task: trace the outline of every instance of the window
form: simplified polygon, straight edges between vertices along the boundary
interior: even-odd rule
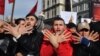
[[[54,5],[54,0],[52,0],[52,4]]]
[[[86,10],[90,9],[88,8],[88,4],[85,4],[84,8],[85,6],[85,10]]]
[[[47,0],[47,7],[49,7],[49,0]]]
[[[77,6],[77,12],[79,12],[79,8],[78,7],[80,6]]]
[[[73,10],[75,12],[77,12],[77,7],[74,7]]]
[[[52,17],[54,17],[54,12],[52,8]]]
[[[84,11],[84,4],[82,4],[78,6],[78,7],[79,11],[78,9],[79,12]]]
[[[54,10],[54,16],[56,16],[56,7]]]
[[[79,0],[79,2],[82,2],[84,0]]]
[[[56,4],[56,0],[55,0],[55,4]]]
[[[47,20],[49,17],[49,10],[47,13]]]

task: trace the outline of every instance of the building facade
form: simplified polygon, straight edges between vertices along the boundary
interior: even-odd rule
[[[45,15],[45,19],[47,19],[47,21],[46,22],[50,24],[51,22],[50,21],[51,19],[54,18],[54,17],[59,16],[61,11],[71,11],[71,8],[70,7],[71,7],[71,3],[72,3],[72,10],[73,12],[77,12],[77,17],[80,18],[80,19],[77,19],[79,23],[81,21],[81,18],[91,18],[92,17],[92,9],[91,9],[92,8],[92,4],[91,3],[92,0],[43,0],[43,9],[44,9],[44,15]],[[71,2],[71,1],[73,1]],[[49,20],[50,19],[50,20]],[[49,23],[50,22],[50,23]]]
[[[48,19],[58,16],[60,13],[60,11],[70,11],[71,10],[70,7],[70,1],[72,0],[43,0],[43,7],[46,20],[47,19]],[[78,18],[80,16],[84,18],[88,18],[91,17],[91,13],[92,15],[91,10],[91,6],[92,8],[91,4],[91,0],[77,0],[77,2],[76,2],[73,0],[72,1],[73,6],[72,4],[72,10],[75,12],[77,12]]]
[[[77,12],[78,18],[80,16],[84,18],[90,18],[92,15],[91,16],[92,12],[91,14],[92,9],[91,11],[92,4],[91,6],[91,0],[78,0],[77,2],[73,1],[73,11],[76,12]]]
[[[49,19],[57,16],[60,14],[60,11],[65,11],[65,0],[43,0],[43,7],[44,11],[45,19]]]

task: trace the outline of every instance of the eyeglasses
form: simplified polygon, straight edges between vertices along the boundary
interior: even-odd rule
[[[90,30],[88,29],[81,29],[80,32],[84,31],[87,32]]]

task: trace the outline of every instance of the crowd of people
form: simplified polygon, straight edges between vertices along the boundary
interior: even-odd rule
[[[37,27],[37,23],[39,19],[34,13],[34,15],[30,14],[29,14],[27,15],[26,15],[25,19],[23,18],[19,18],[15,20],[15,24],[14,25],[10,24],[7,22],[0,20],[0,56],[100,56],[100,22],[95,21],[97,22],[92,21],[90,24],[86,22],[82,22],[77,24],[77,25],[72,22],[70,22],[67,24],[65,24],[64,20],[60,17],[55,17],[51,23],[52,24],[52,28],[46,28],[46,27],[38,31]]]

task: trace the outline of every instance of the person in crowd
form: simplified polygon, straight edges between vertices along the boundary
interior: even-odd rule
[[[98,36],[99,38],[99,34],[97,32],[91,31],[90,32],[90,27],[88,23],[84,22],[80,23],[79,23],[77,28],[78,32],[76,32],[77,36],[75,34],[74,37],[76,40],[76,42],[73,46],[73,51],[74,49],[73,54],[73,56],[100,56],[100,46],[96,45],[99,43],[95,43],[99,40]]]
[[[3,27],[3,23],[1,19],[0,22],[0,54],[1,56],[5,56],[5,52],[3,51],[6,51],[2,49],[2,45],[1,45],[3,42],[5,38],[4,37],[4,33],[3,35],[4,32]],[[3,47],[4,47],[4,46],[3,45]]]
[[[24,56],[39,56],[40,52],[39,54],[40,50],[40,49],[42,41],[43,34],[42,33],[37,31],[36,27],[38,19],[36,15],[34,14],[35,15],[29,14],[26,16],[26,23],[25,24],[20,26],[21,27],[18,27],[19,25],[15,27],[14,27],[10,25],[8,23],[6,27],[5,25],[5,30],[9,32],[9,34],[13,35],[15,43],[16,41],[19,49],[20,50],[16,50],[19,52]]]
[[[18,25],[20,25],[19,28],[20,26],[25,24],[25,19],[23,18],[17,18],[19,19],[15,19],[15,23],[16,27]],[[23,56],[24,55],[21,51],[20,46],[19,48],[20,44],[17,43],[16,48],[15,56]]]
[[[14,48],[15,48],[15,42],[13,41],[12,35],[8,34],[5,33],[6,31],[5,30],[4,27],[6,25],[6,22],[3,21],[2,20],[0,20],[0,41],[2,42],[0,43],[0,54],[1,56],[14,56],[14,51],[15,49]],[[2,41],[1,40],[2,40]],[[2,51],[2,52],[1,52]]]
[[[71,33],[66,27],[65,23],[63,19],[59,17],[55,17],[57,18],[54,18],[52,26],[52,29],[51,30],[45,29],[43,31],[44,37],[41,48],[40,52],[40,56],[72,56],[73,49],[70,44],[72,40]]]
[[[76,26],[74,23],[69,23],[68,22],[67,27],[72,33],[72,34],[77,31]]]
[[[15,24],[18,25],[20,24],[23,25],[25,24],[25,19],[23,18],[17,18],[19,19],[15,19]]]

